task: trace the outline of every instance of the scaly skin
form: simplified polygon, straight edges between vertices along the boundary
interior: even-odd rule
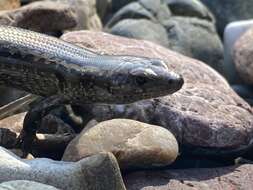
[[[142,57],[126,56],[99,55],[85,49],[70,44],[55,38],[29,31],[12,27],[0,26],[0,84],[20,89],[41,96],[48,97],[56,95],[73,104],[96,103],[109,103],[122,104],[134,102],[139,100],[158,97],[173,93],[180,89],[183,84],[183,80],[181,76],[168,70],[163,60],[146,58]]]
[[[46,97],[47,99],[39,104],[28,113],[24,121],[24,126],[20,136],[19,141],[26,155],[32,144],[39,124],[42,117],[47,114],[49,110],[55,106],[66,103],[75,105],[95,103],[118,104],[122,104],[131,103],[139,100],[153,98],[173,93],[180,89],[183,84],[183,80],[181,76],[173,72],[169,71],[165,63],[161,60],[142,57],[101,55],[94,53],[90,51],[70,44],[61,40],[41,34],[18,28],[4,26],[0,26],[0,84],[26,91],[30,93]]]

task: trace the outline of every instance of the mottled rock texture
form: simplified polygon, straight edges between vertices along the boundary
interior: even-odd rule
[[[221,73],[223,73],[223,45],[216,31],[214,24],[206,20],[202,19],[195,18],[189,17],[183,17],[172,17],[163,23],[163,24],[167,31],[168,40],[169,40],[168,48],[172,50],[176,51],[185,55],[202,61],[209,65]]]
[[[236,42],[234,46],[234,59],[237,72],[243,80],[244,83],[253,85],[253,28],[250,28],[247,32],[242,35]]]
[[[133,120],[123,119],[115,119],[113,120],[105,121],[98,124],[87,131],[85,130],[68,145],[63,156],[63,161],[76,161],[88,156],[102,152],[112,152],[118,160],[121,169],[149,168],[159,166],[164,166],[173,162],[176,158],[178,154],[178,145],[174,136],[167,130],[161,127],[147,124]]]
[[[20,180],[15,180],[17,181],[13,181],[5,182],[0,184],[0,190],[35,190],[33,189],[40,190],[58,190],[58,189],[52,186],[47,185],[40,183],[32,181]]]
[[[124,19],[116,24],[110,29],[110,33],[115,35],[124,36],[129,38],[142,39],[148,40],[164,46],[166,47],[169,45],[169,41],[167,37],[167,32],[165,28],[159,23],[152,22],[146,19]]]
[[[128,190],[185,190],[230,190],[234,189],[239,190],[248,190],[252,189],[253,185],[253,165],[243,165],[239,166],[234,166],[222,168],[199,169],[177,170],[155,171],[138,172],[126,175],[124,179]]]
[[[0,0],[0,10],[8,10],[18,8],[20,5],[20,0]]]
[[[68,4],[69,5],[74,9],[77,14],[77,25],[75,29],[76,30],[86,29],[93,30],[100,30],[102,29],[102,25],[99,16],[97,15],[96,4],[96,0],[49,0],[51,1],[55,1],[61,3],[63,2]]]
[[[51,32],[60,31],[71,28],[76,26],[76,15],[73,10],[68,5],[61,3],[57,3],[48,1],[42,2],[44,1],[38,1],[40,2],[35,2],[14,10],[0,12],[0,23],[4,25],[8,25],[13,26],[24,28],[40,32]]]
[[[15,180],[27,180],[34,181],[46,184],[51,185],[60,189],[65,190],[125,190],[124,186],[116,159],[111,153],[107,153],[96,155],[83,159],[78,162],[65,162],[55,161],[48,159],[42,158],[30,160],[23,160],[19,158],[12,153],[3,148],[0,147],[0,182]]]
[[[198,0],[163,0],[168,6],[173,14],[173,15],[191,17],[195,17],[207,20],[213,22],[215,22],[214,16],[212,14],[207,8],[207,7]]]
[[[190,152],[196,148],[201,147],[208,151],[224,149],[229,151],[238,149],[248,145],[253,135],[253,113],[252,108],[233,91],[224,78],[208,66],[199,61],[184,56],[149,42],[124,38],[98,32],[81,31],[65,34],[62,39],[100,53],[124,55],[122,54],[160,58],[166,61],[168,68],[180,74],[184,77],[185,83],[182,89],[176,93],[172,95],[159,98],[141,101],[127,105],[123,105],[93,106],[91,110],[97,120],[106,120],[114,118],[129,118],[140,121],[165,127],[171,131],[176,137],[180,144],[191,146]],[[215,155],[218,152],[214,151]]]

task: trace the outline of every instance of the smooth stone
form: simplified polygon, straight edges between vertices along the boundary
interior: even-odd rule
[[[246,165],[215,168],[211,168],[199,169],[201,168],[194,169],[174,170],[152,171],[146,171],[131,173],[124,176],[124,180],[126,184],[127,190],[174,190],[178,189],[183,190],[212,190],[216,189],[229,190],[235,189],[248,190],[252,189],[253,185],[253,165],[245,164]]]
[[[76,26],[76,15],[73,10],[67,5],[63,3],[59,3],[47,1],[41,1],[37,2],[31,3],[18,9],[8,11],[4,11],[0,12],[0,24],[14,26],[24,28],[35,31],[40,32],[47,32],[62,31]]]
[[[236,42],[234,46],[233,54],[236,70],[239,75],[242,79],[245,84],[248,84],[253,85],[253,61],[252,63],[253,57],[252,55],[253,51],[253,47],[252,49],[253,41],[253,27],[252,27],[246,31]]]
[[[52,0],[50,1],[55,1],[61,3],[63,2],[66,3],[74,9],[77,15],[77,25],[75,28],[75,30],[81,30],[85,29],[98,31],[102,30],[102,24],[100,19],[97,13],[96,4],[96,0]]]
[[[9,10],[14,9],[20,7],[20,0],[0,0],[0,10]]]
[[[115,119],[113,120],[105,121],[98,124],[88,130],[84,130],[80,135],[70,142],[64,153],[62,160],[67,161],[77,161],[85,157],[102,152],[112,152],[117,159],[120,167],[122,169],[149,168],[168,165],[175,161],[178,154],[178,145],[174,136],[167,130],[161,127],[127,119]]]
[[[169,7],[173,15],[191,17],[196,17],[201,19],[205,19],[212,22],[215,22],[215,19],[211,12],[209,11],[205,5],[198,0],[164,0],[164,1]]]
[[[128,37],[129,38],[141,39],[151,41],[157,44],[167,47],[169,43],[166,30],[161,24],[152,22],[146,19],[124,19],[119,22],[112,27],[109,31],[111,34]]]
[[[0,128],[5,128],[11,130],[13,132],[20,133],[23,127],[23,123],[26,113],[27,112],[23,112],[23,113],[16,114],[14,115],[1,120],[0,121]]]
[[[233,59],[233,55],[234,45],[237,40],[250,28],[253,27],[253,20],[245,20],[243,21],[238,21],[230,23],[225,27],[224,36],[224,73],[227,79],[231,84],[240,83],[241,83],[241,81],[240,77],[236,71],[235,64]]]
[[[36,182],[32,181],[21,180],[17,180],[15,181],[11,181],[5,182],[0,184],[0,190],[35,190],[60,190],[56,188],[52,186],[51,186]]]
[[[133,2],[128,4],[115,13],[109,21],[107,22],[106,27],[106,28],[110,28],[112,27],[119,22],[124,19],[141,19],[156,20],[154,16],[153,16],[151,12],[150,12],[146,9],[138,2]]]
[[[243,1],[237,0],[201,0],[201,2],[205,4],[215,16],[216,20],[216,24],[220,35],[221,37],[223,35],[224,29],[228,23],[240,20],[252,19],[253,15],[253,1],[251,0],[241,0]]]
[[[167,5],[162,1],[164,0],[139,0],[138,2],[146,9],[153,14],[153,16],[157,19],[159,23],[161,23],[165,21],[171,17],[171,12]]]
[[[184,55],[200,60],[212,67],[219,72],[223,74],[223,45],[216,31],[214,24],[206,20],[190,17],[172,17],[163,24],[167,31],[168,41],[169,39],[169,44],[168,48],[183,54]]]
[[[62,39],[69,42],[91,50],[100,53],[112,55],[127,55],[140,56],[163,59],[166,63],[169,69],[175,71],[183,76],[185,83],[181,90],[171,95],[158,98],[140,101],[132,104],[124,105],[91,105],[90,111],[94,116],[94,120],[101,121],[116,118],[127,118],[136,120],[165,127],[174,134],[177,139],[179,144],[190,147],[188,150],[194,154],[194,150],[198,150],[201,146],[205,151],[198,151],[198,154],[215,155],[217,158],[223,150],[225,155],[231,151],[237,152],[239,148],[246,148],[250,145],[253,134],[253,112],[251,106],[236,94],[224,78],[214,70],[202,62],[182,55],[148,41],[137,40],[116,36],[100,32],[81,31],[68,33],[62,36]],[[182,149],[183,152],[188,149]]]
[[[46,1],[50,1],[55,2],[68,4],[74,10],[76,14],[77,25],[74,30],[88,29],[91,30],[101,30],[102,28],[102,24],[97,12],[96,7],[97,9],[96,2],[97,4],[96,0],[43,0],[44,2]],[[27,4],[33,2],[40,1],[42,0],[21,0],[22,4]]]
[[[34,181],[53,186],[60,189],[65,190],[125,190],[125,189],[117,162],[114,156],[109,153],[105,153],[93,156],[83,159],[78,162],[68,162],[56,161],[44,158],[41,158],[30,160],[21,159],[12,153],[5,149],[0,147],[0,182],[10,181],[15,180],[25,180]]]
[[[159,0],[154,1],[152,0],[141,0],[139,1],[130,3],[123,7],[113,15],[106,25],[106,28],[110,28],[116,24],[124,19],[147,19],[156,23],[153,24],[163,23],[162,22],[170,18],[171,17],[171,13],[167,6]]]

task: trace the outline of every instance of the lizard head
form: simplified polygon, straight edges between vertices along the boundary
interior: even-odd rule
[[[124,104],[134,102],[140,100],[154,98],[171,94],[179,90],[182,86],[184,82],[183,78],[180,75],[173,72],[168,69],[166,64],[162,60],[156,59],[144,58],[140,57],[122,56],[119,61],[115,60],[115,66],[112,66],[110,71],[106,71],[103,75],[103,84],[107,86],[106,88],[106,92],[102,92],[100,93],[105,99],[111,97],[111,102],[120,104]]]

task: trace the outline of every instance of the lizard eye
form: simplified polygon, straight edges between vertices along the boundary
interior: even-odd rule
[[[144,85],[147,81],[147,79],[146,78],[142,76],[139,76],[135,78],[135,81],[137,85]]]

